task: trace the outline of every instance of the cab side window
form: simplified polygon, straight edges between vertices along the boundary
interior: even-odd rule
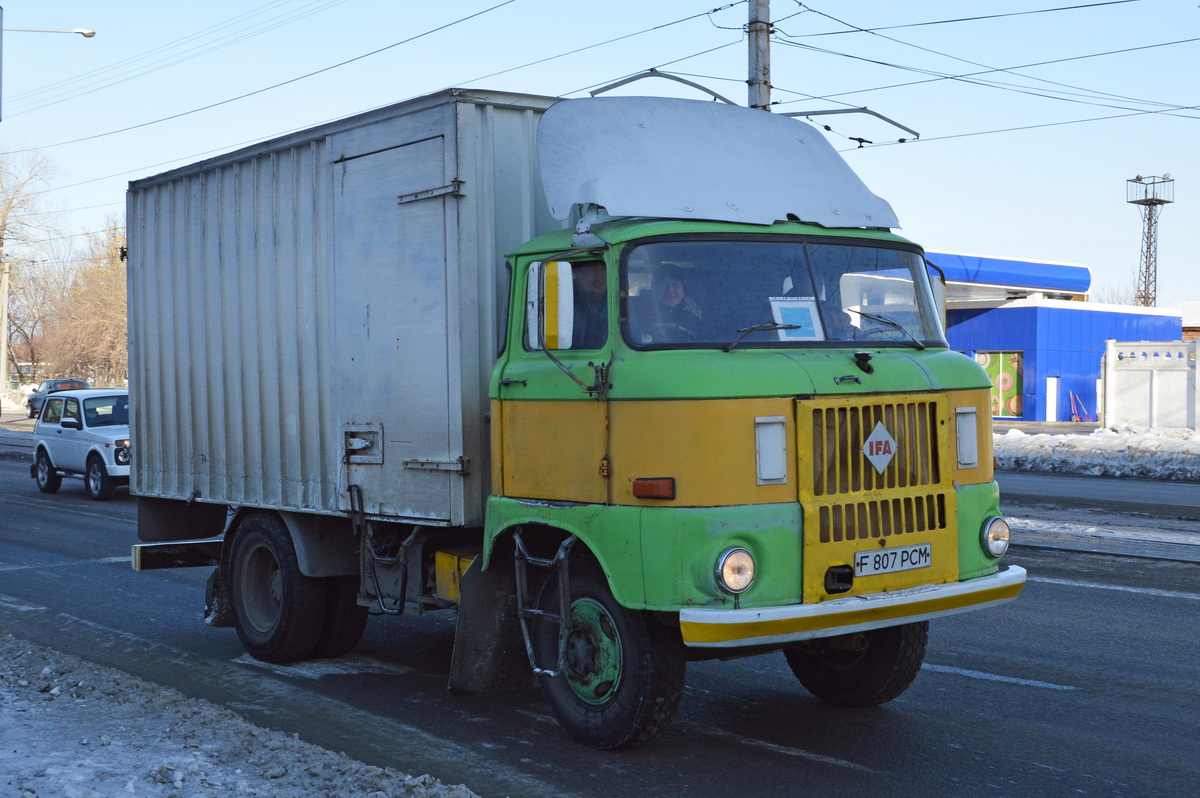
[[[42,420],[47,423],[60,423],[63,413],[63,399],[48,399]]]

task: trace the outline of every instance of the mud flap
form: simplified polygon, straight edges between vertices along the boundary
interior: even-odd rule
[[[450,693],[457,695],[469,695],[504,690],[524,689],[534,686],[535,682],[525,649],[518,618],[515,579],[511,566],[505,567],[495,560],[487,571],[481,570],[482,557],[476,557],[462,577],[460,600],[449,684]]]
[[[234,627],[233,613],[227,583],[222,574],[222,569],[219,567],[214,569],[207,582],[204,618],[206,624],[212,627]]]

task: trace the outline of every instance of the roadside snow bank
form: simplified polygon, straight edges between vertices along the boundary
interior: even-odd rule
[[[1087,435],[1027,434],[1015,429],[1003,434],[994,434],[994,451],[999,469],[1025,471],[1044,471],[1085,475],[1155,479],[1200,480],[1200,435],[1189,429],[1142,428],[1129,426],[1116,429],[1099,429]]]
[[[334,798],[479,798],[464,786],[446,786],[428,775],[413,777],[394,770],[370,766],[277,731],[256,726],[231,711],[123,673],[40,647],[5,633],[0,636],[0,778],[0,795],[28,798],[40,796],[114,797],[269,796],[273,798],[305,798],[316,795]]]

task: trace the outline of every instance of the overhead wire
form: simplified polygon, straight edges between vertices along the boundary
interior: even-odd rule
[[[277,7],[294,3],[299,0],[276,0],[256,9],[144,53],[44,87],[8,96],[6,104],[6,116],[18,116],[105,89],[199,57],[287,25],[348,1],[344,0],[313,0],[290,14],[281,14],[256,23],[250,28],[232,32],[214,41],[205,43],[203,39],[245,20]],[[131,66],[156,55],[176,49],[182,44],[193,45],[179,53],[172,53],[143,67]],[[127,66],[131,68],[110,78],[100,77]],[[89,80],[93,81],[78,89],[71,86]]]
[[[732,8],[747,1],[737,0],[705,12],[658,25],[628,34],[570,50],[530,62],[459,82],[453,85],[462,85],[472,83],[565,57],[644,34],[656,31]],[[311,127],[311,124],[247,141],[224,146],[166,161],[125,170],[117,173],[43,190],[35,193],[48,193],[113,178],[136,173],[149,169],[192,160],[266,139],[274,138]],[[664,66],[693,58],[739,43],[735,41],[666,62]],[[588,90],[592,87],[565,92],[571,94]],[[605,85],[610,80],[594,85]]]
[[[373,56],[457,25],[518,1],[519,0],[504,0],[498,4],[394,43],[343,61],[275,84],[207,105],[146,122],[115,130],[32,148],[12,150],[0,154],[0,156],[53,148],[92,140],[147,127],[164,122],[180,118],[262,94],[275,89],[307,79]]]
[[[1148,105],[1156,105],[1178,109],[1186,108],[1182,106],[1143,100],[1107,92],[1101,92],[1043,78],[1017,73],[1016,70],[1124,53],[1153,48],[1193,42],[1200,39],[1191,39],[1136,47],[1040,62],[1012,67],[995,67],[880,34],[873,28],[863,28],[807,6],[808,10],[812,12],[851,29],[847,32],[858,32],[871,34],[892,42],[943,57],[985,68],[982,72],[956,75],[894,64],[868,59],[863,59],[873,63],[935,76],[927,81],[918,81],[897,85],[902,86],[913,85],[947,79],[964,81],[999,89],[1070,101],[1085,102],[1087,100],[1073,100],[1069,93],[1064,97],[1039,93],[1022,86],[1016,86],[998,81],[970,80],[978,76],[995,72],[1001,72],[1025,79],[1076,90],[1085,94],[1076,96],[1108,97]],[[784,44],[852,58],[859,58],[847,54],[790,41],[788,34],[784,33],[785,39],[779,40]],[[1138,2],[1142,0],[1110,0],[1110,2],[1054,9],[1045,9],[1041,11],[1055,11],[1084,8],[1091,8],[1101,5],[1113,5],[1131,2]],[[1090,103],[1104,107],[1118,107],[1096,102]],[[872,90],[859,90],[851,93],[860,93]],[[841,93],[833,96],[844,96],[849,93]]]

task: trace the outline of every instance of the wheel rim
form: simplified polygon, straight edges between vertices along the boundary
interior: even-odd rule
[[[257,631],[265,633],[270,631],[280,618],[282,603],[282,577],[278,563],[272,551],[265,544],[259,544],[246,553],[245,566],[241,587],[242,602],[247,621]]]
[[[39,470],[37,471],[39,484],[43,485],[47,484],[49,477],[49,464],[45,456],[43,455],[38,457],[37,465]]]
[[[622,655],[621,641],[612,617],[602,605],[592,599],[580,599],[573,603],[570,629],[567,634],[564,666],[566,681],[577,696],[587,704],[600,704],[611,698],[620,682]]]
[[[103,486],[103,475],[101,474],[99,464],[93,461],[88,470],[88,483],[91,493],[97,495],[101,493]]]

